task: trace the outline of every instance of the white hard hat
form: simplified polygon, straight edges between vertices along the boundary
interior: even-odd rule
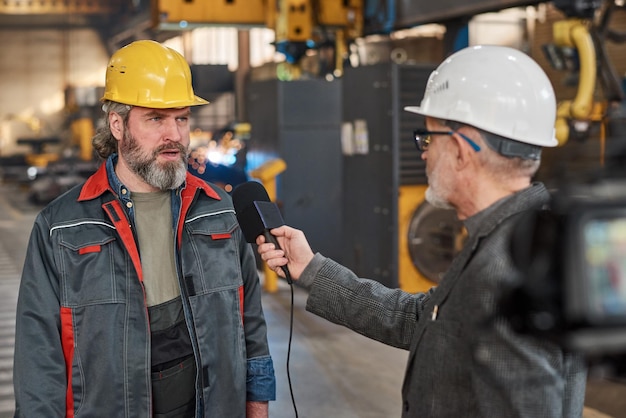
[[[420,106],[404,107],[408,111],[435,118],[463,123],[503,137],[524,143],[544,147],[552,147],[557,145],[554,129],[556,114],[556,101],[554,91],[550,81],[540,66],[525,53],[509,47],[484,45],[465,48],[448,57],[429,77],[424,96]]]

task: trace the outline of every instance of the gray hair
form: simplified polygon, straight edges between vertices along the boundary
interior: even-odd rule
[[[111,132],[110,128],[109,117],[110,113],[116,113],[122,117],[124,126],[127,126],[130,112],[133,106],[110,101],[105,101],[102,108],[105,113],[105,123],[98,128],[92,140],[93,148],[102,159],[106,159],[113,153],[117,152],[118,146],[118,142]]]
[[[448,126],[455,131],[464,126],[470,126],[478,132],[481,138],[481,150],[478,154],[480,161],[492,171],[494,175],[508,177],[512,174],[525,177],[533,177],[536,173],[540,166],[541,158],[541,148],[509,139],[483,130],[473,126],[453,121],[443,121],[444,125]],[[517,147],[523,150],[521,154],[525,154],[529,156],[528,158],[523,158],[519,156],[513,156],[503,155],[500,151],[512,144],[513,148]]]

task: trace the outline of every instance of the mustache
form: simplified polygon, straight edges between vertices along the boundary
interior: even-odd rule
[[[187,147],[186,147],[179,143],[167,143],[165,144],[160,146],[154,151],[155,155],[162,152],[172,151],[178,151],[182,153],[184,156],[187,152]]]

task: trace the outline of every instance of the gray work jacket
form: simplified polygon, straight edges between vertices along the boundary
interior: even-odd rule
[[[85,184],[71,190],[48,205],[37,217],[32,231],[20,286],[17,314],[14,367],[14,382],[17,417],[107,417],[152,418],[151,381],[151,344],[140,257],[134,233],[119,196],[111,187],[104,164]],[[188,174],[184,188],[174,191],[180,213],[175,226],[177,265],[184,311],[197,365],[196,390],[197,406],[196,417],[245,417],[246,401],[267,401],[275,398],[275,377],[268,346],[255,258],[238,225],[231,199],[224,191]]]

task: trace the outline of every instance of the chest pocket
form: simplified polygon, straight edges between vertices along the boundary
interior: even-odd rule
[[[133,276],[138,285],[137,275],[128,269],[133,268],[128,257],[119,242],[115,230],[112,225],[101,222],[85,222],[75,226],[58,227],[53,230],[53,240],[59,243],[56,256],[60,266],[63,304],[70,307],[79,307],[92,304],[121,302],[125,300],[126,279]]]
[[[212,212],[191,217],[185,222],[185,232],[183,240],[181,255],[183,270],[188,291],[191,296],[235,286],[236,287],[242,284],[239,249],[237,236],[240,236],[239,227],[233,210]]]

